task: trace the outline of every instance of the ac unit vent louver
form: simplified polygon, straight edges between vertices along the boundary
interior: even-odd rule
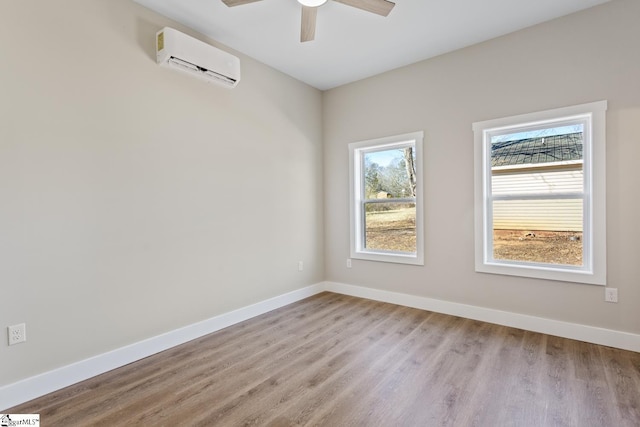
[[[166,66],[186,73],[208,82],[217,83],[229,88],[235,87],[240,79],[240,63],[238,58],[230,54],[171,28],[166,27],[156,34],[156,44],[157,62],[162,66]]]

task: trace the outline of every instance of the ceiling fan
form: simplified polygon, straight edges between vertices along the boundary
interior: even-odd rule
[[[302,5],[301,34],[300,42],[305,42],[314,40],[316,23],[317,8],[327,2],[327,0],[296,0]],[[386,0],[332,0],[350,6],[386,17],[396,4]],[[222,0],[224,4],[230,7],[237,6],[254,2],[261,0]]]

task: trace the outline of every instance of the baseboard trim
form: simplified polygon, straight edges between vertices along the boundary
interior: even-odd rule
[[[415,308],[487,322],[550,335],[577,340],[631,351],[640,352],[640,335],[631,333],[590,326],[520,314],[458,303],[388,291],[334,282],[324,282],[324,289],[328,291],[348,295]]]
[[[7,409],[44,395],[141,359],[262,314],[314,295],[324,290],[324,283],[319,283],[281,295],[226,313],[105,353],[35,376],[4,386],[0,388],[0,408]]]
[[[577,324],[430,298],[334,282],[323,282],[300,289],[181,328],[26,379],[0,387],[0,408],[9,408],[160,352],[200,337],[322,292],[326,291],[384,302],[487,322],[572,339],[633,351],[640,352],[640,335],[636,334]]]

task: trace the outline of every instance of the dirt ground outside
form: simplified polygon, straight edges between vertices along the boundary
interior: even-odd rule
[[[583,264],[583,251],[582,232],[563,232],[527,230],[494,230],[494,259],[499,260],[509,260],[579,266]]]

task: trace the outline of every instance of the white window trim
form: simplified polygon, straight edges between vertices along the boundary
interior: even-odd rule
[[[350,257],[354,259],[406,264],[424,265],[423,190],[423,139],[425,134],[421,131],[411,133],[351,143],[349,145],[350,204]],[[415,199],[416,213],[416,254],[410,254],[400,252],[366,249],[363,242],[364,229],[362,209],[362,205],[364,190],[364,183],[362,179],[362,158],[361,153],[381,150],[387,147],[393,147],[404,143],[414,143],[416,174],[416,195]]]
[[[477,272],[518,276],[599,285],[606,285],[606,121],[607,100],[591,103],[473,123],[475,151],[475,268]],[[584,165],[583,240],[584,248],[583,257],[585,262],[583,267],[548,265],[513,261],[493,260],[493,255],[488,249],[492,244],[488,239],[493,239],[490,209],[487,202],[490,189],[491,160],[490,155],[490,135],[510,128],[533,127],[539,126],[543,128],[561,121],[586,119],[590,126],[585,128],[583,156]]]

